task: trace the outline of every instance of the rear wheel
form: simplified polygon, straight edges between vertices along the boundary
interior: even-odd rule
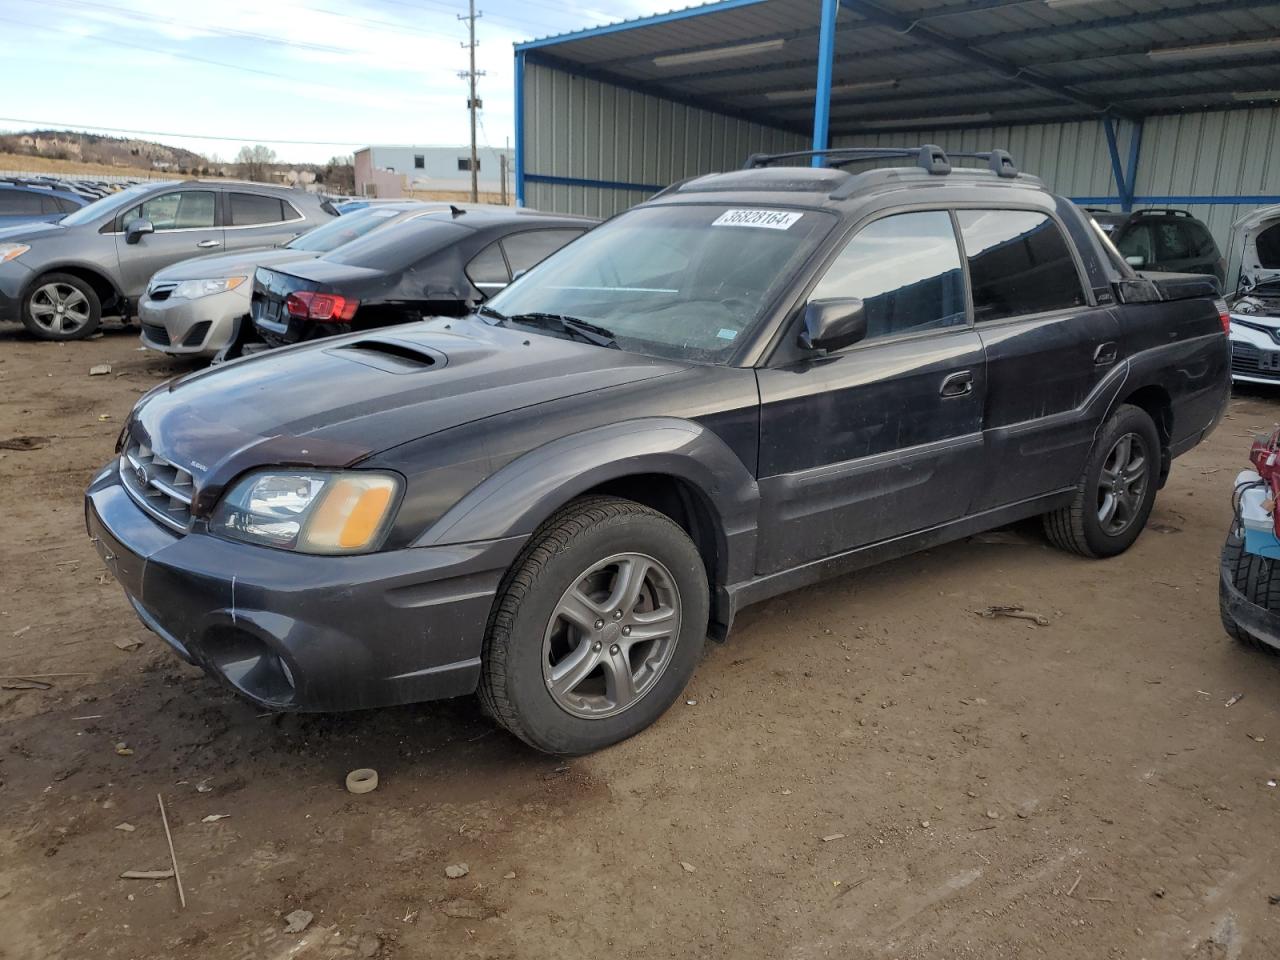
[[[707,578],[699,552],[684,531],[666,516],[632,501],[598,497],[573,502],[540,528],[503,583],[484,645],[480,697],[488,712],[508,730],[539,750],[568,756],[590,752],[628,738],[654,722],[683,690],[696,666],[705,638],[709,607]]]
[[[1161,459],[1160,439],[1154,423],[1144,409],[1123,404],[1105,423],[1096,440],[1071,504],[1044,515],[1046,535],[1055,546],[1092,558],[1110,557],[1127,550],[1138,537],[1146,523],[1154,503]]]
[[[101,305],[97,294],[90,285],[77,276],[60,273],[50,273],[38,278],[23,302],[22,321],[28,331],[39,339],[62,341],[85,338],[95,332],[101,321]]]

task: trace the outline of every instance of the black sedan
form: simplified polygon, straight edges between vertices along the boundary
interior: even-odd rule
[[[597,220],[505,208],[455,207],[429,212],[356,240],[320,258],[279,269],[258,268],[255,275],[251,312],[257,335],[272,347],[338,334],[438,316],[463,316],[521,274],[594,226]]]

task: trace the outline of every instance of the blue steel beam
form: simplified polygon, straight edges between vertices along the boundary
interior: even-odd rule
[[[514,133],[515,139],[514,172],[516,206],[522,208],[525,204],[525,164],[524,119],[525,51],[517,50],[515,55]]]
[[[720,0],[700,6],[619,22],[515,44],[516,51],[528,51],[569,42],[685,20],[763,3],[768,0]]]
[[[1129,212],[1132,208],[1136,191],[1136,182],[1140,153],[1143,129],[1143,118],[1137,118],[1134,122],[1132,127],[1126,180],[1127,192],[1122,208],[1124,212]]]
[[[839,0],[822,0],[820,19],[820,30],[814,110],[812,150],[824,150],[828,148],[832,81],[834,68],[835,38],[839,8]],[[813,156],[810,164],[815,167],[824,166],[824,159],[820,156]]]
[[[1114,122],[1111,116],[1107,116],[1102,119],[1108,147],[1114,180],[1117,190],[1122,198],[1132,196],[1132,187],[1126,184],[1125,176],[1121,164]]]

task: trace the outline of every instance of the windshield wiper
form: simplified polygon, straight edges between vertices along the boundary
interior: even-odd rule
[[[490,313],[499,317],[507,323],[516,323],[553,330],[576,336],[585,341],[600,346],[620,349],[612,332],[606,328],[571,316],[544,312],[533,312],[504,316],[490,309]]]

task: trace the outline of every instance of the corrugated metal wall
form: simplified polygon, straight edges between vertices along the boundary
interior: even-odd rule
[[[661,187],[685,177],[738,167],[751,152],[776,152],[805,149],[809,143],[802,137],[576,76],[540,65],[525,65],[524,171],[528,174]],[[532,208],[607,217],[646,199],[652,190],[618,189],[526,182],[525,203]]]
[[[527,64],[525,86],[525,173],[529,174],[660,187],[685,177],[738,167],[749,153],[807,149],[804,137],[575,76],[545,66]],[[1164,205],[1186,209],[1208,224],[1231,266],[1228,282],[1233,282],[1240,252],[1233,248],[1232,222],[1258,203],[1189,203],[1175,198],[1206,197],[1280,196],[1280,106],[1155,117],[1145,121],[1135,191],[1136,207]],[[886,146],[933,143],[954,152],[1007,148],[1021,169],[1041,177],[1051,191],[1074,198],[1115,198],[1119,197],[1102,122],[1082,121],[835,137],[831,146]],[[526,182],[526,204],[535,208],[607,217],[644,200],[651,191]],[[1116,125],[1122,168],[1127,164],[1132,125],[1120,120]]]

